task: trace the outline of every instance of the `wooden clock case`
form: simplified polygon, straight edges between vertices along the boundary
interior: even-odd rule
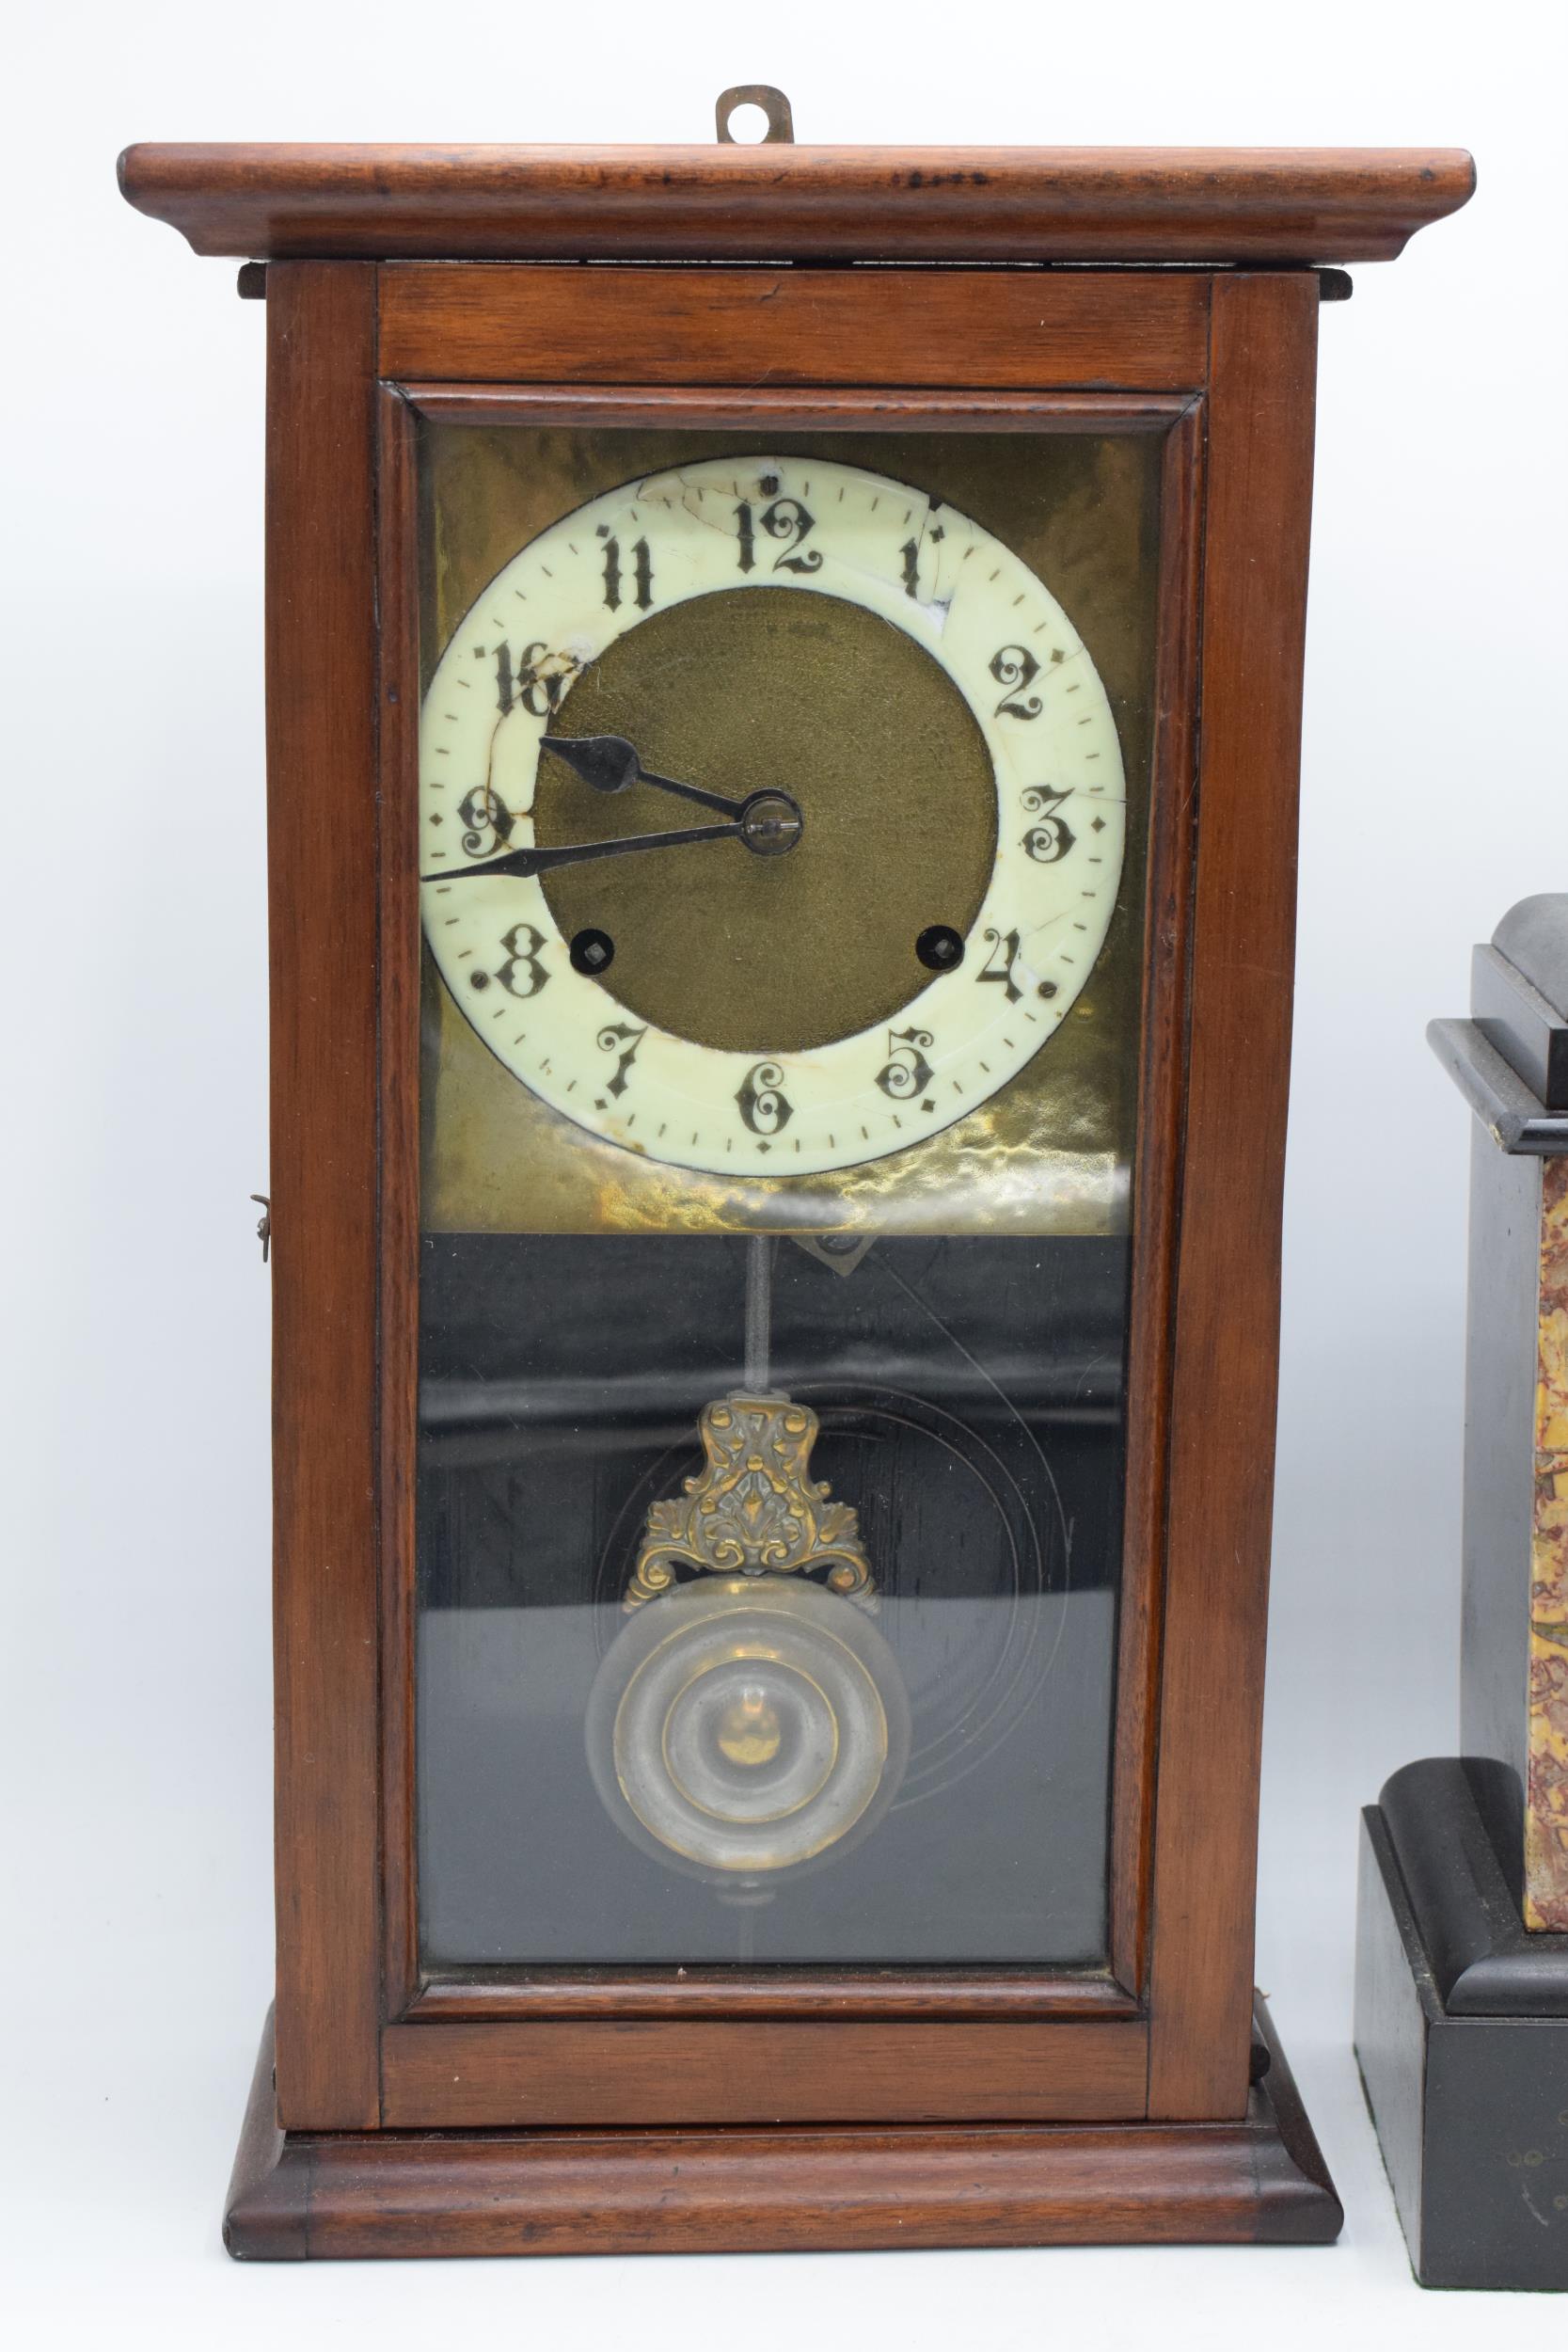
[[[1349,290],[1318,265],[1393,255],[1471,192],[1469,158],[1458,153],[137,147],[120,167],[128,199],[183,230],[197,251],[263,262],[268,313],[267,692],[275,1296],[277,1871],[276,2026],[269,2021],[226,2225],[230,2250],[245,2258],[1332,2238],[1341,2212],[1250,1981],[1291,998],[1296,787],[1319,301]],[[1105,1969],[591,1969],[436,1974],[420,1966],[411,1777],[419,953],[413,463],[416,415],[580,421],[1049,432],[1092,428],[1157,436],[1163,452],[1158,704],[1136,1177],[1128,1470]]]

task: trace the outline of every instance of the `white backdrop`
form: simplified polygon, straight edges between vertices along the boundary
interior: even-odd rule
[[[499,11],[288,0],[245,16],[183,0],[87,4],[15,21],[6,138],[7,777],[5,1272],[7,1880],[3,2295],[24,2344],[324,2344],[356,2326],[394,2348],[519,2329],[558,2352],[629,2338],[657,2352],[720,2331],[771,2352],[803,2335],[838,2352],[875,2328],[908,2352],[963,2340],[1184,2344],[1468,2342],[1483,2313],[1413,2288],[1349,2054],[1354,1815],[1397,1763],[1454,1743],[1465,1114],[1421,1042],[1427,1017],[1465,1009],[1468,948],[1519,896],[1568,882],[1560,725],[1564,517],[1560,8],[1525,0],[1320,0],[1308,10],[1206,0],[1075,11],[990,0],[966,8],[602,0],[560,23]],[[221,2257],[216,2217],[270,1978],[266,1290],[246,1195],[266,1189],[261,610],[263,310],[234,299],[233,275],[119,203],[113,156],[131,138],[630,139],[707,137],[718,87],[760,76],[788,88],[802,138],[875,141],[1469,144],[1481,166],[1478,199],[1324,314],[1306,732],[1299,979],[1259,1964],[1350,2214],[1337,2251],[1020,2254],[239,2270]]]

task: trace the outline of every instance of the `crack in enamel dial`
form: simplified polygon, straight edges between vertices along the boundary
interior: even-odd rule
[[[1116,905],[1124,839],[1124,773],[1111,707],[1088,652],[1049,590],[1001,541],[934,496],[863,469],[803,456],[707,459],[625,485],[567,515],[528,545],[495,577],[452,635],[425,698],[420,736],[422,915],[436,964],[477,1034],[521,1082],[563,1116],[616,1145],[676,1166],[738,1176],[789,1176],[848,1167],[910,1148],[975,1109],[1021,1071],[1058,1027],[1093,967]],[[890,1017],[809,1045],[723,1049],[640,1016],[617,996],[614,964],[585,970],[539,879],[458,872],[533,843],[544,740],[599,657],[652,614],[733,590],[763,587],[859,606],[915,643],[950,680],[982,739],[995,792],[995,858],[956,961],[932,973],[909,949],[907,994]],[[638,885],[689,908],[689,956],[715,956],[715,989],[723,988],[722,951],[708,913],[717,859],[747,859],[748,848],[734,839],[684,844],[637,860]],[[900,853],[895,822],[862,844],[865,891]],[[768,677],[746,675],[734,688],[766,706]],[[688,780],[723,793],[731,780],[704,772]],[[770,875],[788,871],[789,854],[765,860]],[[636,748],[656,768],[657,744]]]

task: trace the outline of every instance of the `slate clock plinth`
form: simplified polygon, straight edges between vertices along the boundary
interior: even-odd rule
[[[1568,2287],[1568,1934],[1531,1934],[1521,1927],[1465,1768],[1458,1758],[1433,1758],[1402,1767],[1362,1816],[1355,2038],[1361,2074],[1418,2280],[1431,2287],[1558,2289]]]
[[[1472,1174],[1465,1494],[1462,1756],[1414,1763],[1394,1776],[1363,1818],[1355,2036],[1362,2074],[1418,2280],[1429,2285],[1568,2289],[1568,893],[1523,901],[1475,955],[1471,1020],[1434,1023],[1431,1041],[1476,1114]]]

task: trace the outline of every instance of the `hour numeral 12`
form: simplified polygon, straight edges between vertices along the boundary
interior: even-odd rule
[[[604,551],[604,602],[609,609],[617,610],[622,602],[623,575],[621,545],[602,525],[599,532],[606,541]],[[632,546],[633,572],[633,601],[641,611],[647,611],[653,603],[653,571],[651,554],[646,538],[641,538]]]
[[[790,498],[776,499],[755,519],[751,502],[742,501],[735,510],[737,532],[737,568],[744,574],[754,568],[756,525],[771,539],[786,543],[770,568],[775,572],[785,571],[798,575],[809,575],[820,569],[824,558],[815,549],[801,553],[802,544],[816,527],[816,519],[800,501]]]

